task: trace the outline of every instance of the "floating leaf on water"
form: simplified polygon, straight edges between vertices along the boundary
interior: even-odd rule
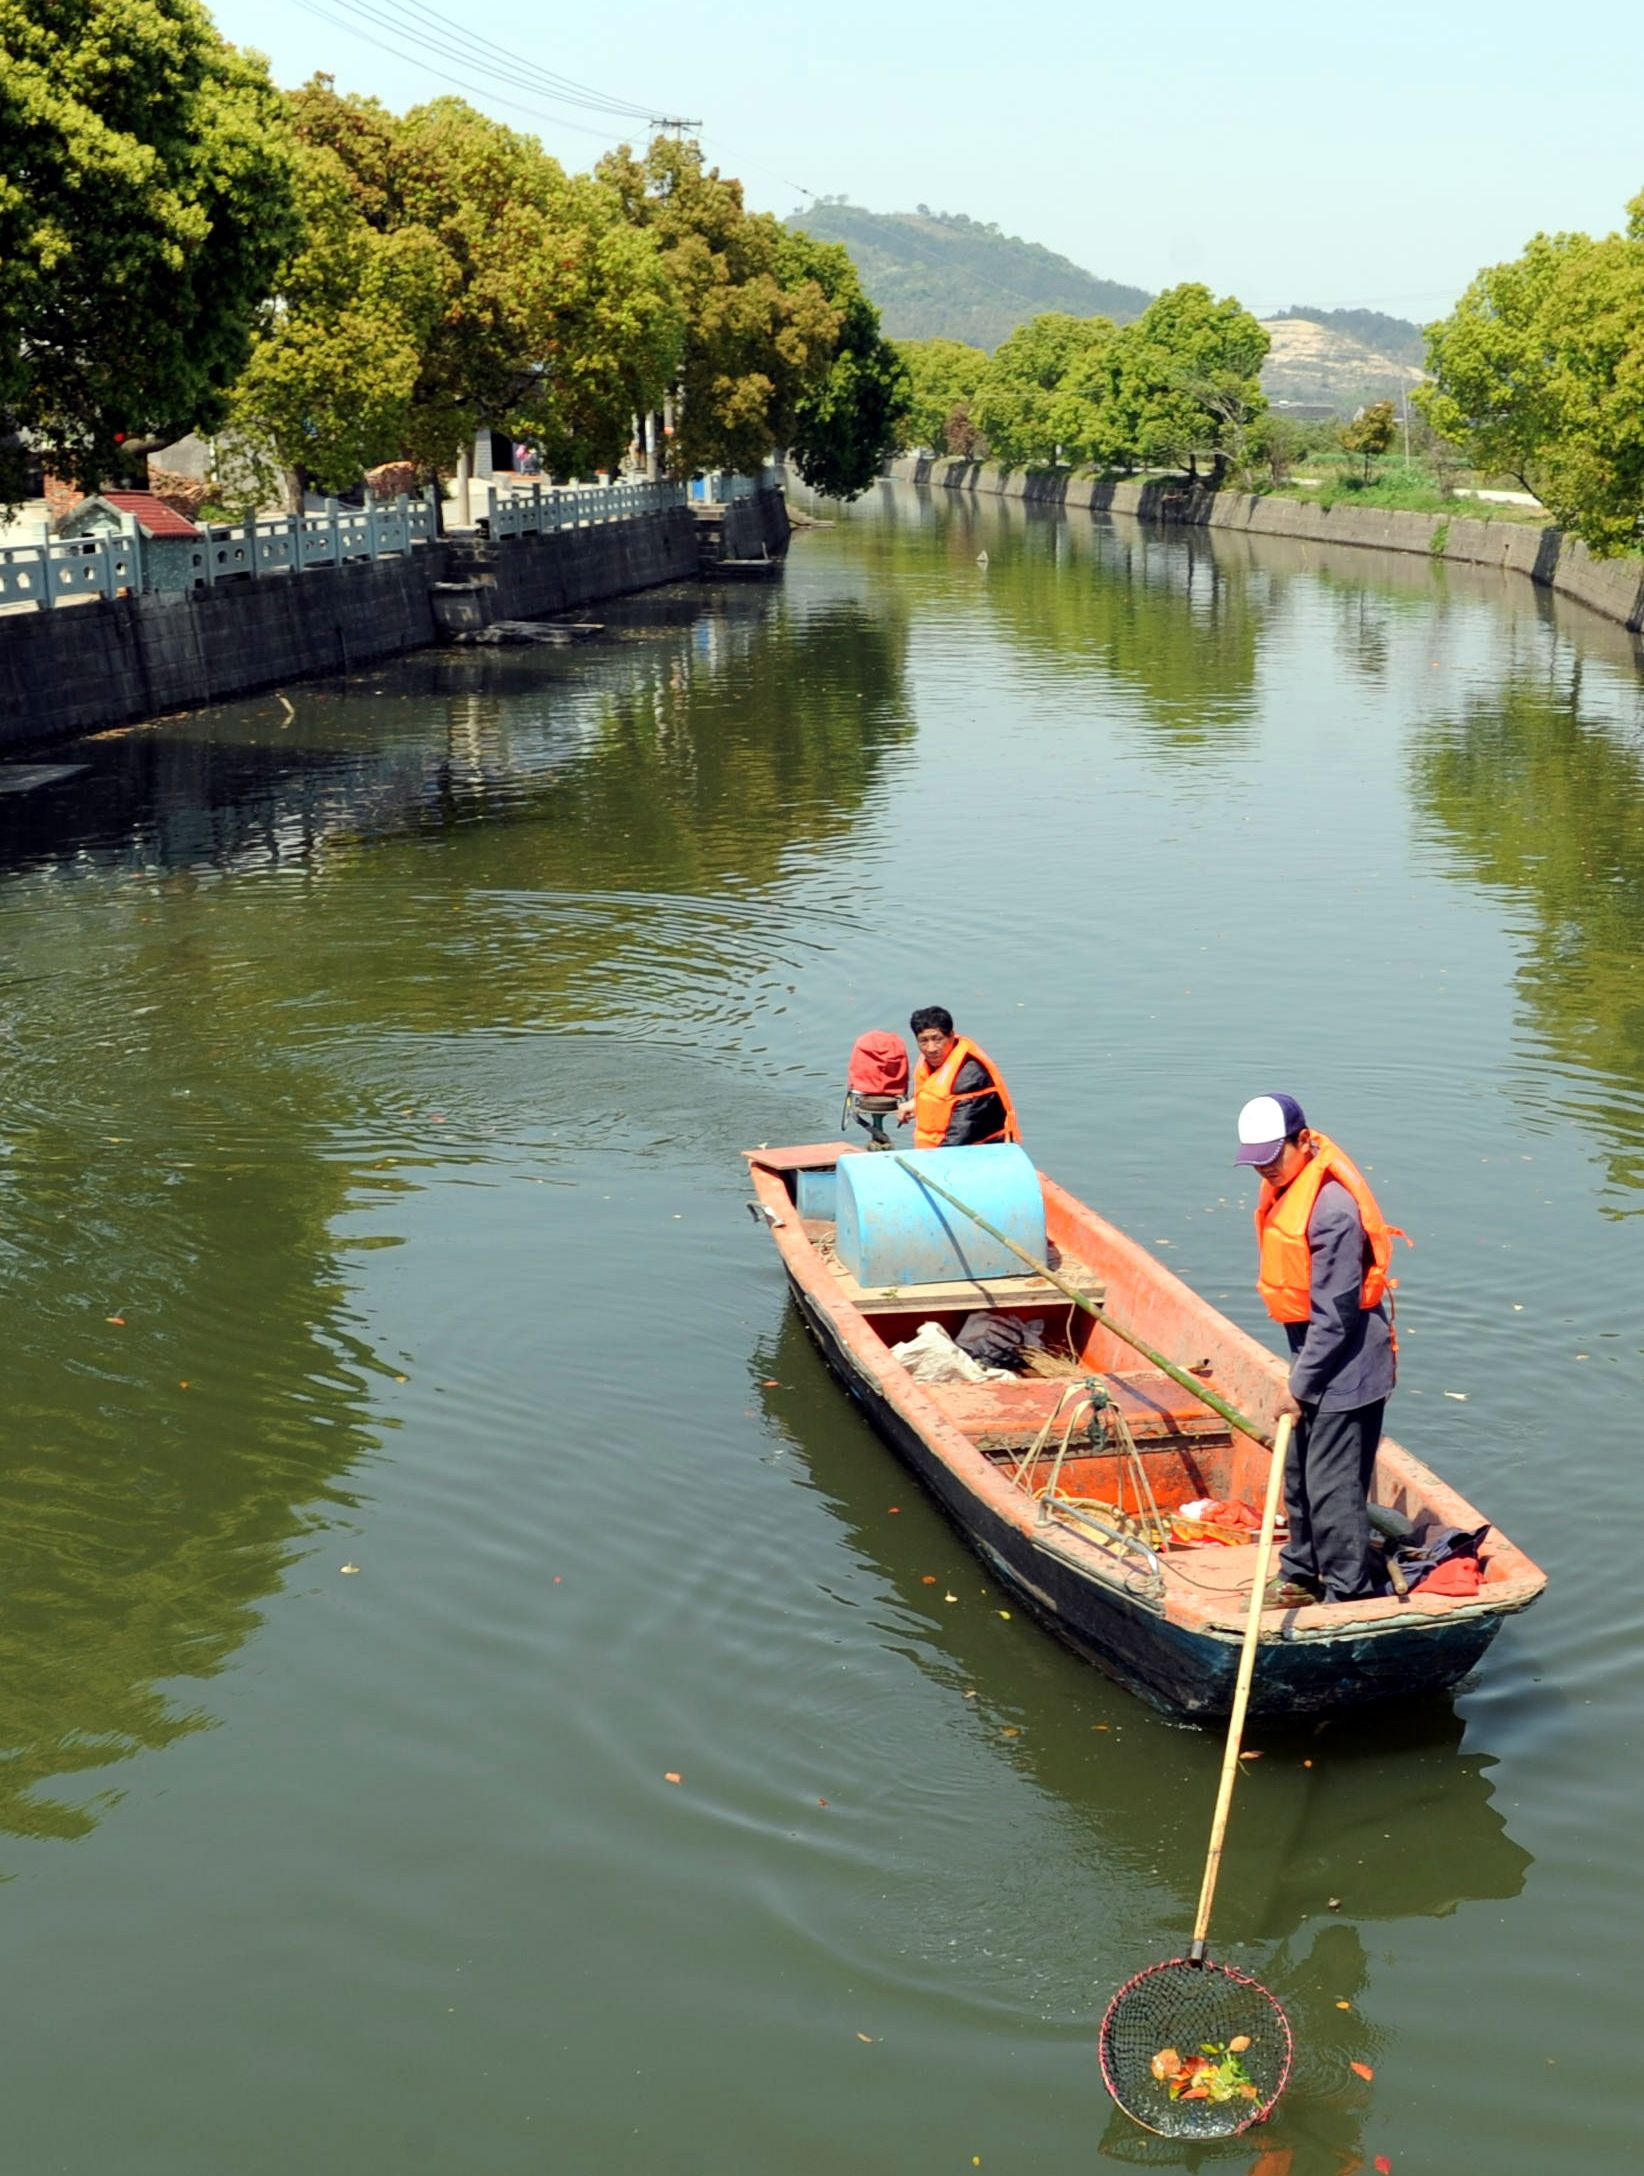
[[[818,1799],[817,1803],[820,1808],[827,1808],[830,1802],[824,1797]]]
[[[1372,2081],[1375,2074],[1372,2066],[1356,2060],[1350,2063],[1351,2070],[1359,2077],[1367,2082]]]
[[[1014,1738],[1020,1736],[1020,1731],[1019,1726],[1003,1726],[1002,1731],[1002,1735],[1008,1738]]]

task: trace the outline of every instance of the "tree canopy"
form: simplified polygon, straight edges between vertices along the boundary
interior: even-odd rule
[[[1157,297],[1135,323],[1120,328],[1104,317],[1079,319],[1051,312],[1029,320],[998,348],[978,386],[970,410],[994,455],[1012,466],[1065,461],[1124,467],[1211,463],[1216,472],[1245,459],[1252,427],[1266,410],[1259,377],[1269,338],[1259,322],[1233,298],[1214,299],[1204,286],[1188,282]]]
[[[866,297],[847,251],[841,245],[816,242],[801,234],[783,235],[783,270],[788,285],[814,281],[839,314],[839,328],[826,370],[796,401],[787,445],[803,481],[826,496],[849,500],[869,488],[902,435],[910,398],[909,375],[896,349],[881,333],[878,313]]]
[[[0,0],[0,143],[0,437],[23,430],[58,472],[95,486],[141,448],[222,420],[228,388],[247,358],[256,311],[296,233],[293,160],[283,106],[260,60],[224,43],[199,0]]]
[[[659,400],[680,356],[682,313],[652,237],[628,223],[615,191],[595,179],[569,176],[536,143],[454,99],[440,99],[397,118],[374,101],[342,95],[322,76],[291,97],[305,227],[263,314],[258,343],[235,400],[237,421],[323,482],[341,486],[374,462],[400,456],[437,469],[483,424],[534,438],[552,469],[614,467],[629,438],[632,415]]]
[[[1537,235],[1518,259],[1480,271],[1448,318],[1429,328],[1429,367],[1434,382],[1416,394],[1418,404],[1437,431],[1463,448],[1476,468],[1513,474],[1545,504],[1558,522],[1604,556],[1644,542],[1644,197],[1643,193],[1630,204],[1627,230],[1596,239],[1580,234]]]
[[[638,156],[626,147],[599,162],[598,176],[615,194],[629,223],[653,237],[683,308],[686,328],[677,379],[681,407],[669,458],[677,474],[712,468],[753,469],[790,436],[799,399],[831,366],[845,316],[807,270],[790,287],[784,278],[792,267],[777,220],[745,211],[741,184],[706,166],[696,144],[664,136]]]
[[[954,340],[938,338],[895,343],[909,379],[909,397],[900,433],[900,451],[924,446],[937,453],[971,453],[975,426],[969,409],[990,361],[985,350]],[[956,433],[967,441],[955,444]]]

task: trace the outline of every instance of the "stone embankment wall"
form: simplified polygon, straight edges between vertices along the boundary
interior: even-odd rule
[[[1634,558],[1604,561],[1593,558],[1583,544],[1555,529],[1523,523],[1338,505],[1329,509],[1302,502],[1237,493],[1195,490],[1179,479],[1126,482],[1039,471],[1009,471],[992,464],[912,456],[893,460],[886,472],[896,480],[1236,532],[1420,554],[1433,559],[1516,571],[1634,631],[1644,629],[1644,561]]]
[[[441,640],[433,606],[437,583],[480,573],[475,546],[450,541],[423,546],[409,557],[237,579],[188,593],[141,595],[0,616],[0,745],[37,742],[189,708],[308,678],[331,675]],[[494,617],[536,617],[697,574],[697,543],[693,516],[685,507],[543,537],[512,538],[476,548],[496,586]]]

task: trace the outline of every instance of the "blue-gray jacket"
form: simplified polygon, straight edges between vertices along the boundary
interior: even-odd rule
[[[1358,1304],[1370,1253],[1358,1207],[1347,1189],[1334,1179],[1325,1179],[1308,1221],[1311,1314],[1307,1323],[1285,1324],[1292,1355],[1290,1390],[1298,1403],[1327,1411],[1352,1410],[1387,1398],[1393,1389],[1396,1371],[1387,1302],[1367,1311]]]

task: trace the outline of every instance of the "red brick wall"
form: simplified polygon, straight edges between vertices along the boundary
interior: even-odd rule
[[[77,485],[66,482],[47,473],[42,478],[42,492],[47,504],[48,517],[55,525],[87,496]]]

